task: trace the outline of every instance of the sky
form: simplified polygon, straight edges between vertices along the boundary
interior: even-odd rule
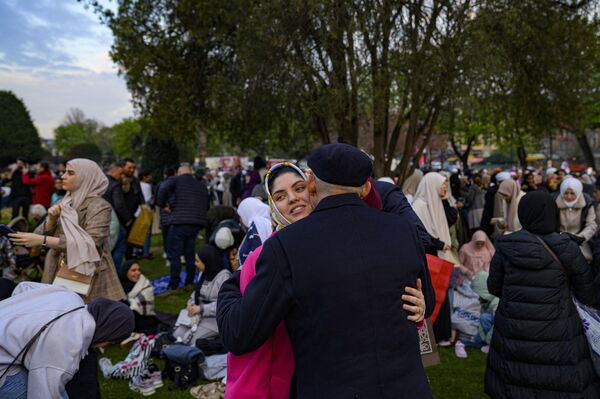
[[[87,117],[93,118],[108,126],[128,117],[133,116],[133,109],[123,76],[117,76],[117,69],[108,55],[113,40],[111,31],[101,24],[91,8],[86,10],[83,4],[75,0],[0,0],[0,90],[11,90],[24,101],[42,138],[52,138],[54,129],[61,124],[70,108],[81,108]]]

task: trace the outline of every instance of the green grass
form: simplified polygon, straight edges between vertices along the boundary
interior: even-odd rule
[[[488,398],[483,392],[483,378],[486,362],[486,355],[474,348],[467,348],[469,356],[466,360],[455,357],[453,348],[440,348],[441,365],[426,368],[435,398],[446,399],[471,399]],[[165,265],[162,255],[162,249],[159,245],[163,242],[161,235],[155,235],[152,240],[155,259],[141,261],[142,271],[149,279],[153,279],[168,274],[169,270]],[[111,399],[141,398],[142,396],[129,390],[127,381],[117,380],[106,380],[100,374],[99,379],[102,398]],[[161,312],[178,313],[184,306],[190,294],[182,289],[175,294],[165,298],[156,297],[156,309]],[[162,399],[192,398],[188,390],[171,390],[167,388],[170,382],[165,381],[165,387],[158,389],[152,398]],[[113,363],[124,359],[127,354],[128,350],[117,347],[112,347],[107,349],[103,356],[108,357]],[[161,370],[164,366],[163,360],[154,360]]]

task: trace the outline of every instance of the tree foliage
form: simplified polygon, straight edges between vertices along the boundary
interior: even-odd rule
[[[41,145],[40,138],[30,116],[29,112],[23,102],[12,91],[0,91],[0,164],[4,165],[15,161],[16,157],[23,157],[31,161],[36,161],[41,159],[44,155],[44,151]]]
[[[523,162],[527,146],[552,129],[567,126],[578,132],[589,126],[589,104],[596,91],[592,80],[597,74],[598,29],[590,8],[593,1],[510,0],[428,0],[335,2],[320,0],[253,1],[181,0],[121,0],[115,13],[106,9],[95,0],[87,0],[115,35],[111,55],[125,78],[137,109],[147,122],[146,134],[158,139],[171,136],[179,148],[198,148],[197,153],[233,151],[267,152],[300,157],[318,143],[341,141],[356,145],[363,130],[374,156],[376,175],[389,174],[394,157],[402,159],[397,172],[403,180],[436,133],[448,133],[460,154],[460,146],[488,140],[514,146]]]

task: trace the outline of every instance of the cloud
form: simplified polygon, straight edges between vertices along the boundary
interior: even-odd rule
[[[107,55],[113,39],[110,30],[101,24],[90,9],[86,10],[82,4],[73,0],[52,1],[48,0],[30,1],[0,0],[0,37],[7,38],[0,41],[0,89],[9,89],[23,99],[43,137],[52,137],[54,128],[60,123],[70,108],[81,108],[87,115],[107,124],[112,124],[125,117],[131,116],[133,112],[124,80],[117,76],[117,69]]]

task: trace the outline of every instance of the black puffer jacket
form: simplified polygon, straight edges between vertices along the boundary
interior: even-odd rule
[[[600,398],[600,381],[594,371],[582,324],[572,301],[567,279],[561,267],[531,232],[521,231],[500,237],[497,242],[497,250],[491,264],[488,286],[490,293],[501,298],[495,318],[494,330],[485,378],[485,391],[493,398],[541,398],[545,399],[562,398]],[[576,244],[565,234],[552,233],[541,237],[561,260],[568,274],[575,295],[583,304],[596,306],[598,298],[592,272]]]

